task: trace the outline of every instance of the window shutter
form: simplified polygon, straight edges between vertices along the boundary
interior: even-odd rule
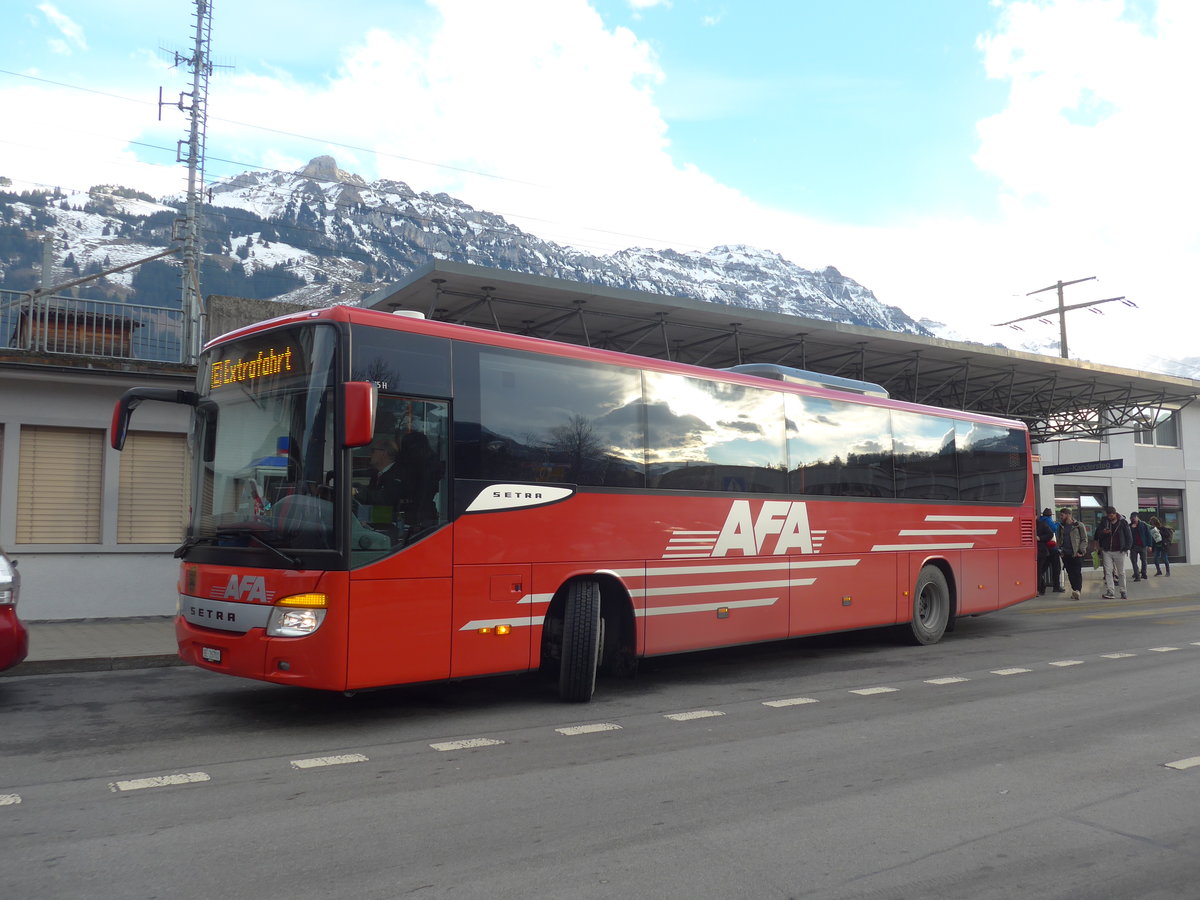
[[[100,543],[104,434],[103,430],[23,426],[20,433],[16,539],[18,543],[67,544]]]
[[[118,509],[118,543],[179,543],[185,534],[188,506],[188,473],[186,440],[183,435],[152,432],[130,432],[121,455]]]

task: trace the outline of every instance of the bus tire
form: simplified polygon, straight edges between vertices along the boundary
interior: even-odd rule
[[[600,654],[602,633],[600,584],[593,580],[577,580],[568,585],[563,617],[562,646],[559,677],[559,693],[562,700],[570,702],[588,702],[593,696]]]
[[[920,571],[913,594],[912,615],[905,635],[913,644],[927,645],[937,643],[948,628],[951,616],[951,600],[949,587],[944,574],[937,566],[926,565]]]

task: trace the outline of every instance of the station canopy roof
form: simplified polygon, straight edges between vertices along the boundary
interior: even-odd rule
[[[420,268],[404,281],[375,292],[362,305],[387,311],[416,310],[432,319],[716,368],[752,363],[770,363],[880,384],[896,399],[1017,419],[1028,423],[1034,442],[1093,437],[1147,427],[1162,411],[1181,408],[1200,396],[1200,381],[968,343],[954,342],[696,300],[512,272],[440,259]]]

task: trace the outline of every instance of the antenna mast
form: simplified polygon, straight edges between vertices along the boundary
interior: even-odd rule
[[[175,53],[175,65],[186,64],[193,77],[191,93],[180,93],[178,108],[189,116],[190,123],[188,139],[177,144],[177,161],[188,165],[188,185],[185,218],[181,221],[182,231],[176,238],[183,240],[183,264],[181,294],[181,305],[184,317],[184,345],[186,362],[193,363],[198,359],[206,318],[200,287],[199,271],[200,257],[198,245],[200,208],[204,181],[208,81],[213,69],[210,58],[212,9],[212,0],[195,0],[196,20],[194,27],[194,49],[190,57]]]

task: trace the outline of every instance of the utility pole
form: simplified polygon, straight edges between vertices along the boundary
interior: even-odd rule
[[[42,291],[46,291],[54,284],[53,267],[54,237],[47,232],[43,240],[43,249],[40,276],[40,287]]]
[[[1066,282],[1060,280],[1053,285],[1028,293],[1026,297],[1052,290],[1057,290],[1057,306],[1052,308],[1002,323],[996,323],[994,327],[1009,326],[1018,322],[1034,319],[1043,319],[1055,313],[1058,315],[1060,332],[1060,356],[1065,359],[1068,355],[1066,321],[1065,312],[1092,307],[1115,301],[1124,301],[1126,305],[1134,306],[1133,302],[1127,300],[1122,296],[1069,305],[1064,304],[1064,287],[1096,279],[1096,275],[1088,277]]]
[[[191,57],[175,52],[175,66],[184,63],[192,74],[192,89],[190,93],[181,92],[176,106],[189,116],[189,133],[186,141],[179,141],[177,147],[177,162],[186,162],[188,167],[188,185],[185,217],[177,223],[181,231],[175,238],[183,242],[183,265],[181,289],[181,306],[184,318],[184,347],[187,362],[193,363],[197,360],[202,341],[206,317],[200,288],[199,215],[204,179],[208,81],[212,71],[210,56],[212,8],[211,0],[194,0],[196,8],[193,49]],[[160,91],[160,118],[162,104]]]

